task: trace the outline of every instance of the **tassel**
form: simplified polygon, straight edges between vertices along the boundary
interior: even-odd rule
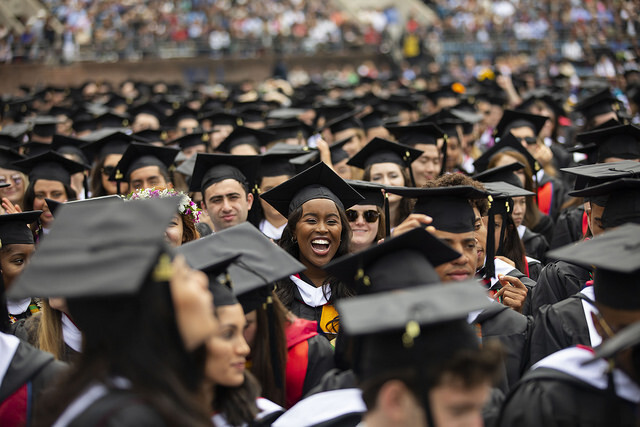
[[[388,193],[384,192],[384,203],[385,225],[385,237],[389,237],[391,235],[390,224],[390,217],[389,198]]]

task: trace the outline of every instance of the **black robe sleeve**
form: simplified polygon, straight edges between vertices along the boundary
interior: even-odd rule
[[[308,363],[302,391],[302,396],[306,396],[311,390],[320,383],[324,375],[329,371],[335,368],[334,351],[328,340],[320,335],[316,335],[308,340]]]
[[[561,213],[556,223],[551,240],[549,240],[551,250],[581,240],[583,236],[582,233],[582,220],[584,212],[584,207],[582,205],[565,210]]]
[[[357,387],[357,383],[355,375],[351,369],[345,371],[335,368],[325,373],[320,382],[305,395],[304,398],[317,393],[341,389],[353,388]]]
[[[532,321],[531,317],[520,314],[509,308],[498,303],[494,303],[492,307],[481,312],[475,321],[481,326],[482,340],[498,339],[502,345],[505,353],[505,364],[508,388],[511,388],[521,377],[528,363],[530,330]]]
[[[506,275],[517,278],[524,284],[527,289],[527,296],[523,305],[522,313],[525,315],[529,315],[531,310],[531,296],[533,292],[535,287],[537,286],[537,282],[533,278],[528,277],[517,269],[513,269]],[[539,266],[541,264],[535,263]],[[540,273],[538,272],[536,275]]]
[[[580,293],[555,304],[543,306],[536,317],[532,327],[530,350],[531,348],[530,365],[534,364],[545,357],[562,349],[580,344],[590,346],[591,344],[588,326],[584,314]]]
[[[537,315],[539,309],[544,305],[557,303],[580,291],[590,279],[590,272],[582,267],[563,261],[556,261],[545,266],[542,270],[531,296],[531,305],[529,313]]]
[[[153,409],[143,402],[139,397],[128,391],[114,390],[94,403],[71,422],[68,427],[95,426],[97,425],[107,427],[130,426],[142,427],[162,426],[166,425],[163,418]]]
[[[547,242],[550,242],[553,236],[554,232],[554,221],[549,217],[545,215],[541,215],[539,221],[531,230],[532,232],[537,233],[543,236],[547,239]]]
[[[545,255],[548,250],[549,246],[546,238],[542,235],[538,233],[533,232],[527,228],[522,238],[522,241],[525,247],[525,251],[527,256],[534,258],[542,262],[546,261],[545,260]]]

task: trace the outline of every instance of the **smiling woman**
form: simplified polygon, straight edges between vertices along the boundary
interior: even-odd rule
[[[278,295],[285,306],[297,316],[307,319],[318,321],[319,328],[326,334],[334,334],[338,332],[337,313],[333,307],[334,301],[349,294],[346,288],[338,282],[332,279],[322,268],[332,260],[348,252],[351,235],[350,226],[345,214],[345,209],[362,200],[361,196],[324,163],[320,163],[260,196],[288,219],[279,245],[306,266],[306,270],[300,274],[291,276],[278,284]]]

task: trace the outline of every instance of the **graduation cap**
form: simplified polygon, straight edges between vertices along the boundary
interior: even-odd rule
[[[146,129],[133,133],[132,135],[135,139],[140,141],[149,143],[160,142],[164,144],[167,140],[168,136],[168,133],[166,129],[161,128],[159,129]]]
[[[155,102],[150,101],[134,106],[128,109],[129,115],[133,118],[140,114],[147,114],[155,117],[161,122],[165,120],[166,116],[164,110]]]
[[[325,164],[320,162],[272,189],[259,196],[277,210],[283,217],[288,218],[291,213],[302,206],[305,202],[315,199],[330,199],[341,209],[346,209],[362,200],[364,198]]]
[[[230,153],[233,148],[242,145],[250,145],[255,149],[257,153],[260,153],[260,147],[266,144],[273,137],[273,133],[254,129],[242,126],[238,126],[220,144],[217,148],[217,151],[224,153]]]
[[[616,162],[592,164],[560,169],[563,172],[571,174],[576,176],[576,180],[574,186],[574,190],[580,190],[588,186],[593,186],[616,179],[626,177],[636,177],[640,176],[640,163],[632,160],[625,160]]]
[[[530,128],[536,136],[539,134],[548,118],[547,117],[528,113],[523,111],[505,109],[500,121],[494,131],[494,135],[499,138],[503,137],[506,133],[515,128],[526,127]]]
[[[255,188],[255,179],[260,161],[260,156],[241,156],[226,154],[213,154],[197,153],[189,190],[192,191],[200,191],[204,194],[206,189],[210,186],[226,179],[233,179],[244,185],[248,192],[253,192]]]
[[[640,179],[636,178],[622,178],[592,186],[579,190],[570,192],[569,195],[575,197],[584,197],[593,202],[605,208],[601,218],[603,228],[613,228],[629,222],[640,223]]]
[[[0,146],[0,168],[12,170],[16,170],[17,169],[14,163],[18,161],[23,160],[25,157],[20,154],[12,149]]]
[[[44,179],[58,181],[68,186],[70,185],[70,177],[74,174],[89,169],[89,166],[70,160],[58,153],[51,151],[39,155],[14,162],[14,166],[21,170],[28,171],[29,179],[32,184],[39,179]]]
[[[346,138],[344,138],[336,142],[329,146],[331,157],[331,161],[333,165],[335,165],[349,158],[349,154],[344,150],[344,145],[349,142],[353,139],[353,135]]]
[[[469,200],[487,198],[487,193],[470,186],[452,186],[448,187],[428,188],[387,187],[388,192],[410,198],[417,198],[413,213],[428,214],[433,220],[431,224],[438,230],[455,233],[463,233],[474,231],[475,215]]]
[[[445,171],[446,164],[447,136],[439,126],[434,123],[421,123],[403,126],[393,125],[385,126],[390,133],[395,136],[399,143],[413,147],[418,144],[437,145],[439,139],[443,139],[444,143],[440,150],[441,151],[443,158],[441,174]]]
[[[274,145],[264,153],[269,156],[274,155],[285,155],[289,157],[289,161],[294,167],[297,173],[305,170],[313,163],[317,162],[319,157],[319,153],[317,149],[306,146],[296,146],[280,142]]]
[[[38,220],[43,211],[39,210],[34,211],[29,211],[18,213],[0,215],[0,248],[4,247],[11,244],[34,244],[34,239],[33,234],[28,225],[33,223]]]
[[[492,168],[476,174],[472,178],[477,181],[485,183],[494,182],[505,182],[517,187],[523,188],[521,181],[514,172],[521,170],[525,167],[522,163],[516,162],[511,164]]]
[[[110,154],[124,154],[124,153],[132,142],[140,140],[138,138],[125,133],[117,129],[106,129],[97,131],[83,138],[87,142],[82,148],[88,158],[96,161],[105,157]]]
[[[51,143],[47,143],[31,141],[29,141],[24,144],[21,147],[26,157],[31,157],[45,153],[52,150],[52,146]]]
[[[181,106],[172,113],[170,117],[168,117],[168,122],[171,126],[176,127],[181,120],[186,119],[193,119],[198,121],[198,113],[194,110],[186,106]]]
[[[492,158],[497,154],[503,152],[515,151],[524,156],[534,175],[542,168],[534,157],[529,153],[527,149],[523,147],[519,140],[509,133],[503,137],[493,146],[474,161],[474,166],[476,171],[481,172],[486,170]]]
[[[296,138],[304,140],[306,142],[313,133],[313,128],[298,120],[295,120],[275,125],[267,126],[264,130],[272,133],[274,135],[269,138],[269,142],[274,141]]]
[[[375,110],[360,118],[364,130],[367,131],[367,130],[379,127],[384,127],[383,117],[383,113],[379,111]]]
[[[126,296],[136,294],[150,273],[155,281],[168,281],[171,268],[167,254],[161,255],[165,251],[164,232],[177,210],[177,200],[167,199],[153,199],[140,202],[108,205],[80,203],[62,207],[50,232],[40,244],[27,266],[10,289],[6,296],[17,299],[36,296],[73,298]]]
[[[321,104],[317,104],[314,108],[319,116],[325,118],[328,123],[334,121],[339,118],[343,117],[347,117],[348,115],[353,114],[355,106],[351,103],[342,101],[338,101],[325,99]]]
[[[94,197],[86,199],[76,200],[64,202],[60,202],[52,199],[45,198],[45,201],[52,215],[55,217],[57,213],[61,206],[65,205],[69,205],[74,206],[78,204],[91,204],[92,206],[96,206],[100,204],[109,204],[124,203],[124,200],[120,196],[114,195],[108,195],[106,196]]]
[[[186,150],[187,148],[194,147],[199,145],[203,145],[208,146],[210,139],[209,134],[201,132],[197,132],[193,133],[189,133],[168,142],[167,145],[171,145],[178,144],[181,150]]]
[[[522,102],[517,108],[519,110],[526,110],[532,106],[537,101],[541,101],[549,107],[554,113],[557,118],[566,114],[566,113],[562,105],[561,96],[556,96],[547,89],[543,88],[539,88],[530,91],[526,93]]]
[[[237,115],[222,111],[216,111],[212,111],[203,113],[199,115],[199,121],[210,121],[212,126],[220,125],[243,126],[243,121],[241,117]]]
[[[357,294],[376,293],[430,284],[439,283],[440,279],[434,267],[459,258],[460,254],[422,228],[416,228],[396,237],[392,237],[379,244],[374,245],[367,249],[335,260],[322,268],[328,273],[356,291]]]
[[[38,116],[28,121],[31,127],[31,132],[36,135],[46,137],[51,137],[56,131],[56,125],[62,122],[58,117],[52,116]]]
[[[584,145],[582,151],[597,151],[597,162],[603,162],[608,158],[614,157],[624,159],[640,159],[640,128],[634,125],[622,125],[615,123],[615,126],[608,126],[604,128],[581,133],[576,136],[576,141]],[[613,122],[606,122],[610,124],[614,124]]]
[[[569,245],[550,251],[548,256],[557,259],[568,261],[591,269],[595,268],[594,277],[594,289],[596,301],[614,309],[629,310],[640,310],[640,291],[638,293],[637,278],[640,273],[640,258],[638,254],[640,250],[640,224],[625,224],[613,230],[605,232],[589,240]]]
[[[359,193],[363,196],[363,200],[359,201],[356,205],[374,205],[384,209],[385,215],[385,236],[390,236],[390,217],[387,191],[383,192],[383,190],[387,190],[385,186],[373,182],[357,180],[347,180],[346,182]]]
[[[50,145],[51,149],[63,155],[66,154],[71,154],[77,156],[81,159],[84,164],[89,164],[88,158],[83,148],[86,144],[85,140],[67,136],[58,134],[54,134],[53,139]]]
[[[112,112],[107,112],[98,116],[93,119],[96,124],[98,128],[107,128],[128,127],[130,124],[130,120],[128,115],[123,115]]]
[[[374,164],[383,163],[393,163],[398,165],[403,168],[409,168],[412,185],[415,186],[415,181],[410,167],[412,162],[416,160],[423,152],[408,145],[397,143],[391,141],[376,137],[350,159],[347,164],[364,170]]]
[[[307,110],[302,108],[292,108],[288,107],[286,108],[280,108],[273,110],[269,111],[266,116],[266,120],[288,120],[297,119],[300,115],[304,114]]]
[[[265,121],[266,115],[266,110],[267,109],[251,105],[239,109],[239,115],[242,119],[244,124],[249,123],[260,123]]]
[[[172,164],[179,150],[166,147],[160,147],[148,144],[132,142],[128,146],[109,179],[119,182],[123,181],[128,181],[131,173],[136,170],[144,167],[153,166],[157,166],[163,169],[168,169]]]
[[[296,153],[281,153],[279,154],[266,152],[262,155],[258,174],[261,178],[265,177],[286,176],[293,177],[296,173],[296,168],[290,161],[290,159],[299,155]]]
[[[617,99],[612,94],[609,88],[605,87],[597,92],[581,100],[574,106],[574,110],[582,113],[587,120],[590,121],[597,116],[616,111],[616,107]]]

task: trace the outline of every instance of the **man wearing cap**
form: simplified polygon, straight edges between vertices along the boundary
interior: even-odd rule
[[[190,191],[200,191],[203,197],[202,206],[208,213],[216,232],[247,221],[249,212],[254,202],[254,180],[260,161],[260,156],[240,156],[225,154],[209,154],[199,153],[197,155],[190,186]]]
[[[128,182],[130,191],[158,186],[166,186],[170,184],[169,168],[172,164],[179,150],[165,147],[159,147],[147,144],[137,143],[131,143],[124,153],[122,158],[118,163],[111,177],[117,182],[123,181]]]
[[[637,425],[637,409],[640,402],[640,386],[637,370],[633,368],[628,357],[612,357],[608,360],[594,359],[593,351],[577,338],[570,345],[583,344],[558,351],[537,362],[523,378],[516,389],[512,392],[503,408],[499,425],[508,426],[575,425]],[[625,327],[640,320],[640,303],[637,287],[637,278],[640,271],[640,258],[637,253],[640,240],[640,225],[629,224],[590,240],[556,250],[554,255],[588,266],[595,266],[593,286],[589,287],[596,300],[584,299],[579,302],[590,329],[583,338],[590,338],[593,346],[602,341],[613,339]]]

